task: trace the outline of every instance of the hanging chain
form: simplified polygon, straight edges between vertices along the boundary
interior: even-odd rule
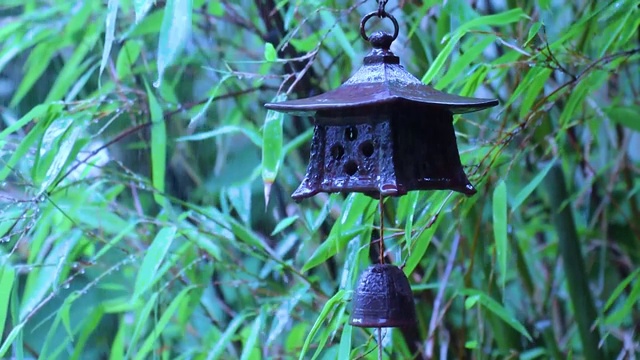
[[[389,0],[377,0],[378,4],[378,8],[377,15],[380,19],[381,18],[385,17],[386,13],[385,7],[388,1]]]
[[[365,15],[362,19],[360,25],[360,32],[361,36],[365,41],[369,41],[369,37],[366,33],[365,28],[366,22],[373,17],[383,18],[387,18],[392,21],[394,26],[394,30],[391,41],[395,40],[398,37],[399,27],[397,20],[390,14],[386,11],[385,7],[388,1],[389,0],[376,0],[378,4],[378,9]]]

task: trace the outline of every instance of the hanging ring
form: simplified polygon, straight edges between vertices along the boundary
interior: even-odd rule
[[[370,12],[363,17],[360,24],[360,32],[361,36],[364,40],[369,41],[369,36],[367,36],[365,28],[366,22],[371,18],[375,16],[382,18],[389,18],[393,23],[394,27],[394,31],[391,42],[398,38],[399,30],[399,26],[398,22],[394,16],[390,14],[383,10],[381,14],[379,11]]]

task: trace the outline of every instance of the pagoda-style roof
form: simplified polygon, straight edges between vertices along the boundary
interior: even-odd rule
[[[388,49],[392,41],[388,34],[380,33],[371,36],[371,42],[374,47],[373,51],[365,57],[363,66],[349,79],[338,88],[316,96],[277,103],[269,103],[265,105],[268,109],[299,115],[313,116],[318,111],[352,110],[381,105],[391,105],[397,103],[409,103],[447,108],[451,113],[458,114],[477,111],[498,105],[498,100],[492,99],[484,99],[459,96],[443,92],[426,85],[407,71],[399,63],[399,58]]]

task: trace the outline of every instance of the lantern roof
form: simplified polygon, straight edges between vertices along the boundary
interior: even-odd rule
[[[432,106],[448,109],[452,114],[459,114],[477,111],[498,105],[498,100],[467,97],[442,92],[424,84],[400,65],[399,58],[390,51],[390,46],[394,38],[389,34],[382,32],[376,32],[370,36],[369,40],[373,47],[372,51],[365,57],[363,66],[350,78],[338,88],[316,96],[276,103],[269,103],[265,105],[268,109],[299,115],[313,116],[318,111],[354,110],[382,105],[409,104]]]

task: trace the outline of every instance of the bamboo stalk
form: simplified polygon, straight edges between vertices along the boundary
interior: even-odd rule
[[[598,329],[594,326],[597,315],[587,280],[586,272],[572,210],[568,205],[563,207],[563,203],[569,196],[565,182],[565,178],[561,165],[555,165],[549,172],[545,180],[546,189],[549,195],[555,227],[558,234],[558,246],[567,282],[569,294],[583,348],[584,357],[588,360],[606,359],[603,350],[599,347],[600,341],[600,335]]]

